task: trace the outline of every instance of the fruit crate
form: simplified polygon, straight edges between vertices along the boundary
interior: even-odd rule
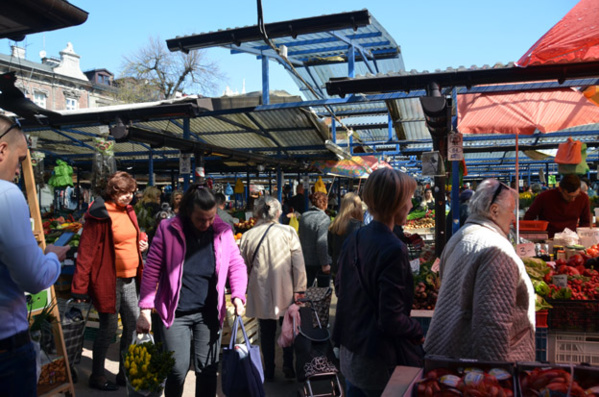
[[[430,370],[442,368],[457,372],[461,378],[468,368],[473,369],[481,370],[487,373],[492,370],[502,369],[510,375],[507,381],[511,386],[510,387],[513,391],[513,395],[516,395],[516,388],[517,384],[515,376],[515,363],[511,362],[499,362],[483,361],[472,359],[455,359],[442,356],[436,356],[430,355],[425,357],[425,362],[423,370],[413,381],[408,390],[403,397],[409,396],[414,397],[418,397],[417,388],[418,384]]]
[[[535,336],[535,361],[540,362],[547,362],[548,356],[547,352],[548,342],[548,328],[538,327],[537,326]]]
[[[599,332],[599,301],[595,300],[549,300],[548,302],[554,307],[549,310],[548,324],[549,329],[555,331],[578,332]]]
[[[599,334],[575,333],[551,333],[550,343],[553,348],[553,358],[552,362],[559,364],[576,364],[585,363],[594,366],[599,366]]]

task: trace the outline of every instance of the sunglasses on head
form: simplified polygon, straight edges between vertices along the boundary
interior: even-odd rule
[[[13,124],[11,125],[0,135],[0,139],[2,138],[9,133],[12,129],[17,128],[22,129],[21,124],[18,119],[14,119]]]
[[[493,195],[492,199],[489,205],[489,207],[495,203],[499,195],[504,188],[508,190],[509,190],[509,187],[508,187],[504,184],[500,182],[498,187],[495,191]]]

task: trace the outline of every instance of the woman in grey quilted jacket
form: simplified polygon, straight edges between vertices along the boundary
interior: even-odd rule
[[[440,263],[441,287],[432,321],[426,337],[425,350],[428,354],[489,361],[535,361],[535,297],[533,287],[522,262],[507,238],[514,215],[515,204],[518,197],[516,191],[494,179],[487,179],[480,184],[470,202],[470,214],[464,226],[449,241],[442,254]]]

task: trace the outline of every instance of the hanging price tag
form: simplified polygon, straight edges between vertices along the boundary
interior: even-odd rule
[[[189,153],[181,153],[179,159],[179,168],[180,166],[179,173],[182,174],[191,174],[191,154]]]
[[[436,258],[431,268],[431,271],[434,272],[439,272],[440,268],[440,259],[438,258]]]
[[[533,243],[526,243],[524,244],[518,244],[516,249],[518,256],[522,258],[525,257],[532,257],[536,256],[535,248],[535,244]]]
[[[460,161],[464,159],[463,148],[463,137],[461,133],[448,134],[448,149],[447,147],[448,155],[448,161]]]
[[[554,275],[552,278],[552,283],[558,287],[563,288],[569,287],[568,286],[567,281],[568,281],[567,277],[569,276],[565,275]]]
[[[410,266],[413,273],[419,273],[420,267],[420,260],[421,259],[417,258],[411,261],[410,262]]]

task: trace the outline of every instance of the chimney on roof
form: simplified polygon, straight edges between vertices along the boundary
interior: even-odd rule
[[[25,59],[26,52],[25,48],[14,45],[12,45],[11,48],[11,56],[15,58],[21,59]]]
[[[81,71],[80,64],[80,56],[74,52],[73,45],[69,41],[66,48],[60,52],[61,59],[60,61],[60,65],[53,69],[55,73],[83,80],[88,81],[87,76]]]

